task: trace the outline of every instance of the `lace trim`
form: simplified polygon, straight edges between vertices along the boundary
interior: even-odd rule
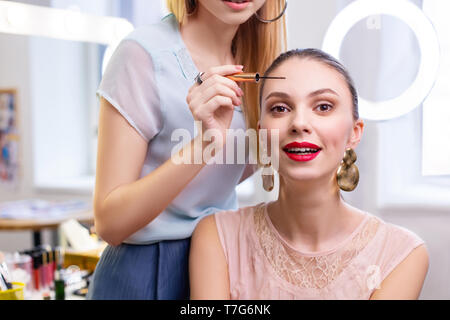
[[[338,277],[341,273],[350,263],[365,247],[373,237],[378,229],[379,221],[371,216],[361,229],[344,247],[340,248],[334,252],[324,255],[311,257],[302,255],[298,252],[287,246],[282,242],[269,226],[264,213],[265,205],[261,205],[255,209],[254,216],[255,230],[264,254],[279,277],[296,286],[303,288],[310,288],[321,289],[325,287]]]

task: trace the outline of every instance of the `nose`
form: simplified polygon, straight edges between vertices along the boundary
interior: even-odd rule
[[[308,113],[306,108],[301,107],[297,107],[293,113],[292,112],[293,116],[290,125],[290,132],[293,134],[307,133],[311,133],[312,131],[311,125]]]

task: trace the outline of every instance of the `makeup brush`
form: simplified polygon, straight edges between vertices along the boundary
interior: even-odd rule
[[[262,79],[287,79],[284,77],[272,77],[262,76],[261,77],[259,73],[238,73],[226,76],[228,78],[237,82],[252,82],[257,83]]]
[[[1,286],[2,288],[6,287],[7,288],[2,290],[7,290],[12,289],[11,279],[10,277],[6,263],[5,261],[4,263],[4,256],[2,252],[0,252],[0,280]]]

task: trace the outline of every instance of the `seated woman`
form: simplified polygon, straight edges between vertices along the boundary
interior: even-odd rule
[[[279,146],[272,149],[279,160],[280,187],[278,200],[232,211],[220,212],[206,217],[197,226],[192,238],[190,254],[190,283],[191,299],[418,299],[428,270],[428,256],[424,241],[414,233],[402,227],[389,223],[374,215],[351,206],[342,199],[339,188],[348,192],[356,187],[358,176],[354,163],[356,159],[355,149],[362,136],[364,125],[358,115],[357,94],[349,74],[339,62],[319,49],[291,50],[278,57],[267,71],[266,75],[286,77],[286,80],[268,80],[262,83],[260,95],[260,116],[258,129],[279,130]],[[271,189],[270,180],[265,182],[265,188]]]

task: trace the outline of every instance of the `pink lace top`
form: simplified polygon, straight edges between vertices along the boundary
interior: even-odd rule
[[[299,252],[287,243],[276,230],[267,214],[266,205],[262,203],[252,207],[241,208],[237,211],[225,211],[214,214],[221,243],[227,260],[230,282],[231,299],[369,299],[372,293],[395,267],[415,248],[425,242],[415,234],[402,227],[387,223],[375,216],[366,212],[363,220],[350,236],[333,249],[312,254]]]

